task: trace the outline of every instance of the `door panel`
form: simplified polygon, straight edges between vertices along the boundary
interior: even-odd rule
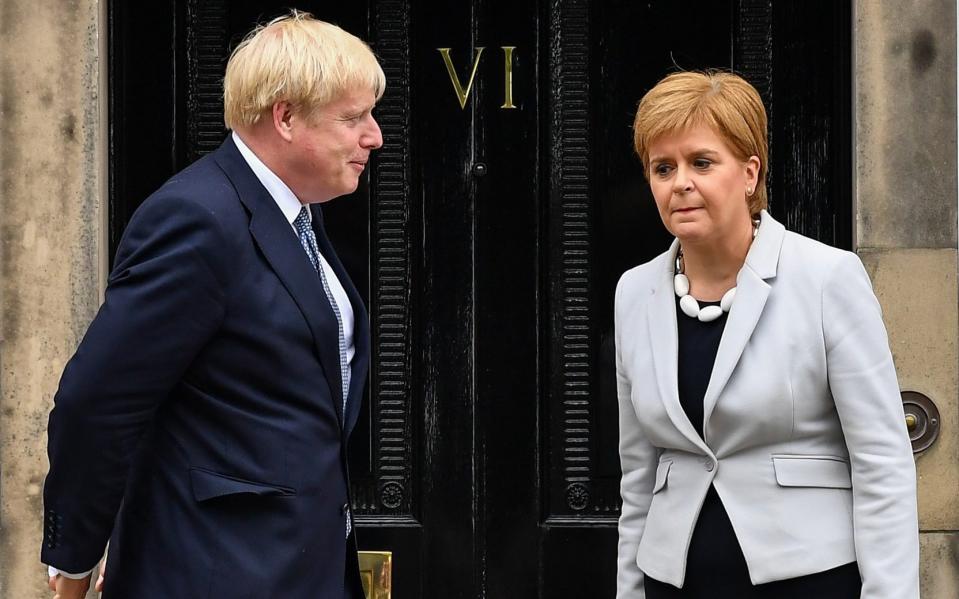
[[[541,472],[546,495],[543,515],[543,597],[590,597],[599,588],[602,596],[612,596],[615,577],[616,521],[620,507],[619,488],[618,432],[612,311],[615,286],[621,272],[662,252],[669,241],[652,200],[639,162],[632,151],[632,121],[638,99],[664,75],[678,65],[686,69],[730,66],[732,6],[724,2],[698,3],[694,11],[683,3],[581,2],[554,7],[550,34],[558,51],[550,55],[552,78],[548,81],[550,120],[550,185],[545,221],[546,295],[544,305],[546,364],[542,406],[545,467]],[[683,36],[674,35],[681,22]]]
[[[381,0],[347,3],[246,0],[170,0],[142,5],[111,2],[111,249],[134,209],[163,179],[219,145],[224,135],[219,87],[229,50],[255,25],[296,6],[368,39],[387,73],[387,91],[375,110],[386,144],[371,160],[370,176],[355,193],[324,206],[329,235],[371,310],[373,361],[363,413],[351,443],[352,487],[361,549],[392,550],[396,598],[613,597],[615,586],[616,521],[620,507],[612,311],[614,286],[623,271],[662,252],[669,243],[631,145],[631,125],[637,101],[663,75],[678,68],[734,67],[757,86],[770,110],[771,211],[792,229],[846,248],[851,238],[849,159],[849,3],[824,0],[773,5],[767,0],[612,2],[475,0],[460,2]],[[474,78],[462,107],[442,47],[463,91]]]

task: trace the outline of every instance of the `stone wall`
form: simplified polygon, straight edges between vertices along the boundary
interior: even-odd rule
[[[856,236],[858,250],[868,270],[881,303],[902,390],[919,391],[937,403],[942,419],[939,442],[917,457],[922,558],[922,596],[926,599],[959,598],[959,370],[959,301],[957,297],[957,237],[956,4],[954,0],[854,1],[854,117]]]
[[[48,598],[45,569],[39,564],[42,519],[41,490],[47,464],[45,452],[47,416],[60,374],[99,304],[104,243],[105,123],[101,110],[103,82],[102,41],[106,21],[98,0],[1,0],[0,5],[0,251],[0,507],[0,597],[21,599]]]

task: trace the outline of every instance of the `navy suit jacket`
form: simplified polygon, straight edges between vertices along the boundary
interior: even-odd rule
[[[290,225],[229,138],[220,148],[170,179],[136,211],[121,240],[104,303],[63,374],[49,423],[49,472],[44,489],[45,525],[42,561],[68,572],[86,571],[96,564],[111,539],[104,598],[177,599],[214,597],[307,599],[344,597],[344,582],[358,590],[354,540],[345,539],[349,487],[346,452],[347,438],[357,419],[369,362],[369,327],[366,309],[325,235],[321,209],[311,207],[319,246],[348,293],[355,315],[355,352],[346,414],[342,413],[337,321],[318,277]]]

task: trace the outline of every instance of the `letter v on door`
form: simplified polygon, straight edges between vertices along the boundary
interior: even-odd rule
[[[450,56],[450,48],[437,48],[442,56],[459,102],[461,109],[465,109],[465,105],[473,84],[476,73],[484,47],[477,47],[476,52],[468,82],[465,91],[462,85],[457,74]]]

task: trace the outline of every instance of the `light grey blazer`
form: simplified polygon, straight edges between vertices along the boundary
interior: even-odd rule
[[[617,598],[644,598],[644,574],[679,587],[684,581],[688,546],[708,487],[714,485],[732,522],[754,584],[802,576],[857,561],[863,580],[862,599],[911,599],[919,597],[918,568],[919,556],[915,469],[895,372],[878,303],[859,257],[788,231],[764,211],[759,229],[737,279],[737,296],[729,313],[705,396],[704,443],[684,413],[677,392],[677,330],[672,271],[679,242],[654,260],[625,272],[618,285],[614,302],[623,504],[619,527]]]

